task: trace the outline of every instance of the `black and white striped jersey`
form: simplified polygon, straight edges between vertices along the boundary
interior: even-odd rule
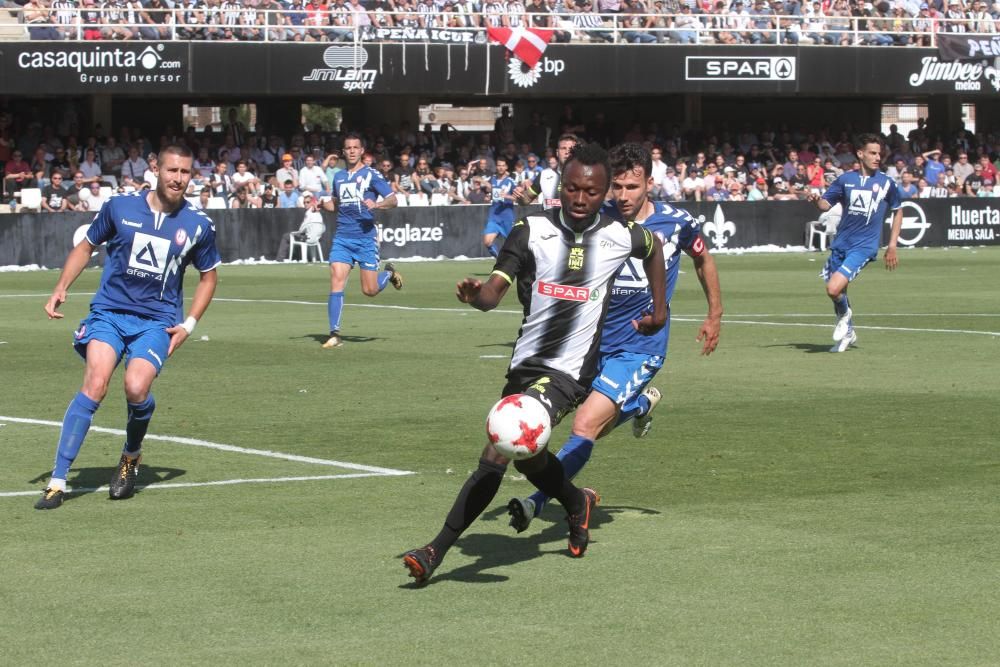
[[[545,214],[529,216],[515,224],[498,257],[493,271],[515,285],[525,313],[510,364],[511,369],[526,366],[559,371],[588,386],[596,371],[601,330],[615,276],[629,256],[644,259],[651,254],[655,242],[650,233],[640,225],[620,222],[601,214],[584,233],[576,233],[563,222],[560,209]]]

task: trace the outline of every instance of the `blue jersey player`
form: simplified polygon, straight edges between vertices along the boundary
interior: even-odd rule
[[[168,146],[159,153],[159,178],[154,191],[112,197],[100,208],[84,239],[70,252],[54,291],[44,307],[51,320],[64,317],[57,309],[65,302],[69,288],[89,262],[94,247],[107,242],[107,256],[100,283],[88,314],[75,333],[75,349],[86,361],[83,387],[66,408],[50,483],[34,507],[53,510],[63,503],[69,469],[78,453],[115,370],[124,357],[126,366],[124,384],[127,406],[126,443],[108,492],[113,500],[133,496],[143,440],[155,407],[151,386],[167,359],[190,335],[212,300],[217,282],[216,267],[221,261],[215,245],[215,230],[211,220],[201,211],[190,207],[184,197],[192,172],[193,154],[183,146]],[[201,273],[186,320],[183,313],[183,276],[190,263]]]
[[[514,200],[514,191],[517,185],[508,173],[508,165],[505,158],[496,158],[496,173],[489,181],[491,196],[491,202],[483,235],[483,242],[491,256],[497,257],[504,241],[510,234],[515,219]]]
[[[379,172],[363,164],[364,142],[359,135],[351,133],[344,138],[343,153],[347,168],[334,174],[332,188],[337,210],[337,227],[329,255],[331,286],[328,301],[329,337],[322,347],[328,349],[342,346],[343,342],[340,332],[346,282],[355,263],[360,266],[362,293],[373,298],[391,283],[396,290],[402,289],[403,279],[391,263],[387,263],[382,271],[378,270],[380,259],[373,210],[378,209],[389,209],[397,204],[392,188]]]
[[[571,434],[557,455],[570,478],[574,477],[589,460],[595,440],[619,425],[633,418],[633,435],[643,438],[650,430],[652,410],[660,400],[660,392],[649,384],[664,363],[669,339],[669,313],[666,327],[654,335],[642,337],[631,324],[652,308],[650,285],[643,267],[628,259],[621,269],[614,283],[608,312],[602,328],[598,374],[587,398],[576,413]],[[720,288],[716,266],[701,237],[698,222],[686,212],[664,203],[649,201],[648,194],[653,185],[651,153],[639,144],[627,143],[612,149],[610,156],[613,178],[611,188],[614,203],[609,213],[625,220],[637,222],[658,237],[663,246],[666,274],[665,300],[668,306],[676,285],[681,251],[691,256],[708,304],[708,313],[696,337],[702,344],[702,354],[711,354],[717,346],[723,313]],[[513,498],[508,505],[511,526],[521,533],[541,511],[547,496],[537,492],[529,498]]]
[[[853,314],[847,295],[847,287],[868,263],[876,259],[881,240],[882,226],[890,211],[894,212],[889,241],[884,257],[886,269],[892,271],[898,266],[897,244],[902,222],[901,198],[895,181],[879,170],[883,145],[875,134],[864,134],[859,139],[857,154],[861,166],[859,171],[846,172],[836,179],[821,197],[814,193],[809,197],[824,213],[838,203],[842,206],[843,214],[831,247],[831,254],[821,274],[826,284],[827,294],[833,303],[837,319],[833,334],[834,345],[830,352],[843,352],[857,343],[858,338],[854,329]]]

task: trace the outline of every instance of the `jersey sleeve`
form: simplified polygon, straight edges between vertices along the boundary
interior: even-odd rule
[[[648,229],[641,225],[629,222],[627,225],[631,235],[632,243],[632,251],[630,256],[644,260],[652,254],[655,242],[653,236]]]
[[[379,172],[372,170],[372,179],[370,185],[370,191],[373,191],[384,198],[388,198],[393,192],[392,187]]]
[[[895,211],[901,208],[902,202],[899,188],[892,179],[887,179],[889,191],[886,200],[890,211]]]
[[[109,198],[101,207],[94,217],[86,234],[87,241],[96,247],[110,240],[116,234],[116,228],[114,224],[114,216],[111,211],[113,198]]]
[[[530,227],[526,221],[522,220],[515,223],[510,233],[500,251],[492,273],[503,277],[508,283],[513,284],[517,276],[526,264],[526,259],[531,251],[529,243],[530,237]]]
[[[704,254],[707,249],[700,233],[700,222],[688,214],[678,230],[678,246],[686,252],[690,257],[698,257]]]
[[[832,206],[843,202],[844,191],[842,177],[838,177],[827,189],[821,197],[828,202]]]
[[[541,183],[542,171],[539,171],[534,177],[531,181],[529,188],[530,192],[537,197],[541,192]]]
[[[192,263],[199,271],[204,272],[212,270],[222,262],[221,257],[217,249],[215,241],[216,233],[214,223],[205,215],[203,221],[199,221],[205,226],[204,230],[193,249],[193,256]]]

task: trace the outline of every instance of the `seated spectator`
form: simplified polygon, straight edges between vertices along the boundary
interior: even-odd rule
[[[287,208],[297,208],[302,206],[301,199],[301,194],[295,187],[292,179],[286,179],[283,183],[282,190],[278,196],[278,208],[286,209]]]
[[[659,196],[661,201],[677,202],[683,199],[681,183],[675,168],[667,166],[663,176],[659,192]]]
[[[36,183],[32,170],[28,162],[23,159],[22,151],[16,150],[11,155],[11,159],[6,162],[4,166],[4,185],[3,190],[5,199],[11,198],[17,192],[26,187],[34,187]]]
[[[278,197],[274,190],[273,186],[270,184],[266,184],[263,189],[263,192],[260,196],[260,208],[265,209],[271,209],[278,208]]]
[[[236,171],[232,176],[233,186],[237,188],[245,187],[251,197],[256,196],[259,190],[260,182],[256,175],[248,170],[248,166],[246,160],[241,160],[236,163]]]
[[[589,37],[590,41],[609,42],[613,42],[614,38],[613,34],[604,28],[603,18],[594,11],[592,0],[576,0],[575,7],[576,11],[572,16],[572,21],[577,30]]]
[[[788,183],[781,175],[774,176],[769,193],[768,199],[780,201],[785,200],[794,201],[800,198],[790,191]]]
[[[762,177],[758,177],[753,181],[746,194],[746,201],[762,201],[768,199],[767,190],[767,181]]]
[[[84,180],[82,172],[76,171],[73,175],[72,183],[66,189],[66,196],[69,202],[71,210],[88,210],[81,206],[81,195],[87,192],[88,187]]]
[[[303,221],[297,230],[283,235],[278,249],[277,256],[277,260],[287,260],[289,253],[290,239],[303,240],[307,239],[306,232],[307,225],[317,223],[325,226],[323,220],[322,212],[320,205],[319,198],[307,192],[303,196],[303,204],[304,212]]]
[[[42,197],[41,207],[42,211],[51,212],[60,212],[71,210],[67,196],[67,192],[63,185],[63,177],[61,173],[57,172],[50,177],[50,183],[43,188],[41,193]]]
[[[100,182],[95,181],[88,184],[85,190],[81,191],[79,197],[80,203],[77,210],[95,212],[99,211],[109,197],[102,193]]]
[[[260,208],[259,198],[250,196],[249,189],[245,186],[236,187],[235,193],[230,202],[230,208],[235,209],[243,209]]]
[[[298,176],[299,189],[305,192],[310,192],[317,196],[329,194],[330,185],[326,178],[323,168],[316,164],[316,158],[311,154],[305,156],[304,161],[304,165],[300,170]]]
[[[916,198],[918,195],[918,187],[914,180],[913,175],[909,170],[903,170],[900,183],[898,187],[901,199],[907,199]]]
[[[700,170],[694,169],[689,169],[681,184],[681,190],[684,200],[689,201],[701,201],[704,193],[703,181]]]
[[[139,17],[140,23],[139,32],[142,38],[148,40],[169,40],[170,36],[172,20],[172,11],[159,0],[147,0],[144,10],[140,12]]]
[[[204,210],[208,209],[213,195],[212,187],[207,186],[200,189],[197,202],[191,204],[196,209]]]
[[[699,39],[699,34],[703,27],[698,17],[693,15],[691,8],[688,4],[683,4],[680,9],[681,13],[674,17],[671,28],[672,28],[671,36],[674,42],[682,44],[697,44]]]
[[[35,40],[60,40],[64,37],[54,25],[55,19],[49,9],[49,0],[28,0],[23,6],[23,20],[27,27],[30,39]]]
[[[643,0],[624,0],[622,22],[626,28],[623,34],[625,41],[632,43],[657,43],[656,36],[650,31],[654,26],[654,20]]]

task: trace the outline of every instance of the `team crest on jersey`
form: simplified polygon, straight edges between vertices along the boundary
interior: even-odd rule
[[[181,228],[176,231],[175,237],[175,244],[183,246],[187,239],[187,234],[185,229]]]
[[[575,247],[570,249],[567,265],[568,269],[573,270],[579,270],[583,268],[584,260],[584,248],[580,247]]]

